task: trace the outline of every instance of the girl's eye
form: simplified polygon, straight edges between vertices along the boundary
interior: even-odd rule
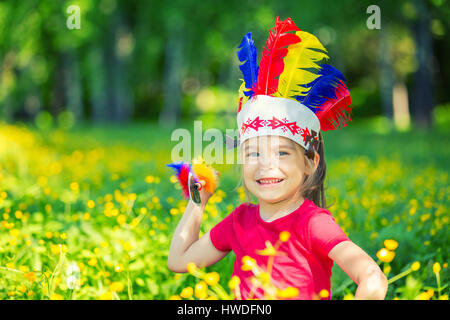
[[[278,153],[282,156],[285,155],[289,155],[289,153],[287,152],[281,151]]]
[[[247,155],[250,157],[256,156],[260,154],[257,152],[251,152]]]

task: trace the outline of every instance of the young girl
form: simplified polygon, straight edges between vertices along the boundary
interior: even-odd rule
[[[250,33],[245,36],[239,48],[238,57],[243,63],[240,67],[244,75],[244,82],[241,87],[237,119],[239,130],[239,139],[244,189],[258,198],[258,204],[244,203],[237,207],[224,219],[199,239],[199,233],[203,212],[211,193],[204,188],[200,190],[201,204],[197,205],[190,200],[174,234],[169,250],[168,265],[173,272],[187,272],[188,263],[193,262],[199,267],[206,267],[222,259],[232,250],[236,256],[233,275],[239,278],[238,292],[243,299],[254,298],[261,299],[265,297],[264,289],[252,282],[253,271],[248,266],[248,260],[270,273],[270,282],[280,290],[294,287],[293,299],[330,299],[330,279],[333,262],[337,263],[358,286],[355,299],[384,299],[387,289],[387,279],[374,260],[346,236],[327,209],[323,186],[326,171],[323,140],[320,130],[332,130],[352,119],[342,111],[350,112],[351,100],[341,72],[328,65],[320,65],[319,61],[328,58],[325,49],[313,35],[299,30],[289,18],[282,22],[277,18],[275,27],[271,30],[259,67],[256,63],[256,51]],[[264,250],[272,248],[277,243],[274,254],[264,254]]]

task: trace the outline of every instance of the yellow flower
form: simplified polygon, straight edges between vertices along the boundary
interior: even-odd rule
[[[87,221],[88,220],[89,220],[91,216],[90,215],[88,212],[85,212],[83,215],[83,219]]]
[[[169,297],[169,300],[181,300],[181,297],[178,295],[173,295]]]
[[[14,228],[14,229],[9,230],[9,234],[13,237],[18,237],[20,234],[20,230]]]
[[[385,265],[383,269],[384,274],[387,275],[388,275],[391,270],[391,266],[389,265]]]
[[[21,219],[23,216],[23,215],[22,211],[18,210],[15,212],[15,216],[17,219]]]
[[[52,254],[57,255],[59,255],[60,254],[62,250],[62,246],[61,244],[57,245],[58,244],[52,244],[50,248]]]
[[[114,269],[116,273],[117,272],[118,273],[123,271],[124,267],[123,264],[119,264],[117,265],[116,265]]]
[[[110,289],[110,291],[115,292],[119,292],[123,291],[124,287],[123,283],[119,282],[115,281],[117,282],[112,282],[109,287]]]
[[[448,300],[448,295],[441,295],[439,298],[439,300]]]
[[[203,299],[207,297],[207,289],[208,287],[205,281],[201,281],[195,285],[195,297],[200,298],[198,299]]]
[[[24,275],[25,279],[26,279],[31,282],[37,281],[36,280],[36,276],[34,272],[29,272],[25,274]]]
[[[286,242],[288,241],[290,237],[290,233],[287,231],[282,231],[279,236],[279,237],[282,242]]]
[[[133,248],[130,242],[127,241],[127,242],[122,243],[122,245],[125,251],[131,251]]]
[[[376,255],[380,261],[389,263],[390,262],[394,259],[395,255],[395,252],[387,250],[386,248],[382,248],[382,249],[378,251]]]
[[[266,272],[261,272],[259,275],[259,277],[263,283],[268,283],[270,280],[270,275]]]
[[[170,214],[172,215],[176,215],[179,214],[179,209],[175,208],[171,208],[170,210]]]
[[[212,273],[207,273],[204,278],[204,279],[208,285],[212,286],[217,284],[220,278],[219,274],[216,272],[210,272]]]
[[[194,274],[197,269],[197,267],[195,263],[191,262],[187,264],[187,270],[190,274],[194,275]]]
[[[427,292],[423,292],[419,294],[415,299],[416,300],[429,300],[430,298],[429,294]]]
[[[347,293],[343,298],[343,300],[353,300],[354,297],[352,293]]]
[[[242,267],[241,267],[243,271],[248,271],[252,270],[252,268],[256,266],[256,260],[248,256],[244,256],[242,259]]]
[[[236,275],[232,277],[228,283],[229,288],[232,290],[234,290],[240,283],[240,278]]]
[[[18,287],[18,291],[22,292],[20,293],[25,293],[27,289],[28,288],[24,285],[20,285],[22,286]]]
[[[441,271],[441,267],[439,263],[440,262],[435,262],[433,265],[432,270],[433,268],[433,272],[437,274],[438,273]]]
[[[95,266],[97,263],[98,262],[96,258],[92,258],[88,261],[88,265],[93,266]]]
[[[93,208],[95,207],[95,202],[93,200],[89,200],[87,203],[88,208],[92,209]]]
[[[100,295],[98,299],[101,300],[113,300],[113,296],[112,292],[108,291],[109,292],[106,292],[101,295]]]
[[[299,291],[297,288],[293,287],[288,287],[284,289],[283,290],[277,289],[277,296],[281,298],[294,298],[298,296],[299,292]]]
[[[181,297],[187,299],[191,297],[192,297],[193,293],[193,291],[192,287],[188,286],[189,287],[184,288],[180,294]]]
[[[122,214],[121,214],[116,218],[118,219],[116,219],[119,224],[119,225],[123,225],[126,221],[126,216]]]
[[[420,262],[416,261],[411,265],[411,270],[414,271],[415,271],[419,270],[420,266]]]
[[[53,233],[49,231],[45,233],[45,237],[49,239],[51,239],[53,237]]]
[[[329,296],[329,292],[327,291],[329,290],[323,289],[319,292],[319,297],[322,298],[328,298]]]
[[[72,182],[70,185],[70,189],[75,192],[78,192],[79,190],[79,184],[76,182]]]
[[[384,241],[384,247],[385,245],[386,249],[391,250],[391,251],[396,249],[398,246],[398,242],[394,240],[390,239],[388,239]]]
[[[54,293],[50,296],[50,300],[63,300],[63,298],[60,294]]]
[[[27,293],[28,298],[29,297],[32,297],[36,294],[31,290],[30,289]]]
[[[269,256],[273,256],[277,254],[277,252],[276,250],[270,242],[271,241],[266,241],[266,248],[262,250],[256,250],[255,252],[260,255]]]
[[[99,243],[101,244],[99,245],[103,248],[104,248],[108,247],[109,244],[107,243],[109,242],[103,241]]]

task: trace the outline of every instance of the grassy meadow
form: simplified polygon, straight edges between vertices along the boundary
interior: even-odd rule
[[[171,130],[162,128],[153,123],[141,123],[125,126],[58,128],[44,130],[29,126],[0,124],[0,299],[222,299],[233,298],[229,290],[236,284],[230,280],[234,258],[232,253],[215,265],[202,270],[190,269],[191,273],[175,274],[167,269],[167,257],[171,236],[187,203],[183,198],[172,171],[164,165],[171,162],[170,149],[177,143],[170,141]],[[448,299],[449,222],[448,147],[450,133],[446,130],[400,132],[385,130],[383,120],[354,123],[344,130],[324,133],[327,168],[326,193],[330,211],[349,237],[378,262],[390,281],[387,299]],[[212,165],[221,173],[219,188],[207,205],[202,226],[202,234],[210,229],[246,198],[242,188],[238,186],[240,169],[235,165]],[[333,269],[331,299],[352,299],[357,285],[336,265]],[[193,123],[185,123],[187,129],[191,128]]]

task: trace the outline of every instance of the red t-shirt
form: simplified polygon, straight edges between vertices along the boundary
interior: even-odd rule
[[[320,291],[325,288],[330,293],[330,279],[333,262],[328,256],[329,251],[336,245],[341,242],[349,239],[336,222],[329,211],[316,206],[312,201],[305,199],[298,209],[285,216],[270,222],[263,221],[259,214],[259,205],[247,203],[242,204],[236,208],[210,231],[210,237],[213,244],[220,251],[233,251],[236,256],[233,273],[240,278],[240,291],[243,299],[247,299],[253,288],[250,279],[253,275],[253,271],[242,271],[242,257],[248,256],[256,260],[257,265],[266,269],[269,256],[259,255],[254,251],[266,249],[266,241],[270,241],[274,246],[279,240],[279,235],[283,230],[291,233],[288,241],[281,244],[277,251],[287,253],[287,255],[275,255],[273,262],[271,282],[278,288],[295,287],[299,289],[299,295],[294,299],[317,299]],[[260,287],[254,290],[253,298],[264,299],[264,292]]]

